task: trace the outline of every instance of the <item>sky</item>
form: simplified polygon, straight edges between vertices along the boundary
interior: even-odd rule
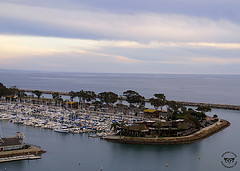
[[[181,74],[240,74],[240,0],[234,0],[124,0],[118,1],[106,0],[0,0],[0,69],[17,70],[72,72],[113,73],[158,73]]]

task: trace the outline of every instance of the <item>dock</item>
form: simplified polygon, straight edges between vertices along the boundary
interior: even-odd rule
[[[0,158],[0,163],[9,162],[13,161],[26,160],[32,160],[41,159],[41,156],[31,155],[25,155],[21,156],[16,156],[12,157]]]
[[[31,145],[29,149],[23,149],[7,151],[1,151],[0,154],[0,163],[13,161],[24,160],[28,160],[41,159],[41,154],[45,153],[47,152],[43,150],[39,147]]]

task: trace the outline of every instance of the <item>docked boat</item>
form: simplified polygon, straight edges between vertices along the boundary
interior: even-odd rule
[[[7,120],[14,119],[16,117],[12,115],[2,114],[0,116],[0,120]]]
[[[64,133],[69,133],[69,129],[67,127],[63,126],[55,129],[54,130],[55,132]]]

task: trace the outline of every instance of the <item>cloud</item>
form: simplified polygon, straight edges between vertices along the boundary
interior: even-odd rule
[[[240,58],[227,58],[223,59],[215,57],[208,58],[204,57],[199,58],[199,57],[197,58],[191,58],[190,60],[197,65],[203,65],[201,64],[208,65],[223,65],[227,66],[225,65],[236,64],[240,64]]]
[[[125,14],[111,13],[106,11],[100,10],[91,11],[82,9],[78,10],[69,10],[39,7],[7,3],[0,3],[0,16],[4,22],[0,32],[5,33],[25,33],[27,29],[28,34],[54,36],[62,37],[85,38],[88,34],[87,38],[92,39],[96,39],[121,40],[149,42],[150,41],[163,41],[202,42],[235,42],[233,43],[239,42],[240,36],[238,33],[240,26],[236,23],[234,23],[225,19],[214,20],[206,18],[186,16],[186,15],[169,14],[147,13]],[[22,23],[21,27],[18,23]]]
[[[223,72],[228,72],[229,69],[234,68],[234,73],[240,73],[239,67],[235,66],[240,64],[240,36],[239,32],[240,28],[240,24],[226,18],[209,18],[201,16],[193,16],[175,13],[163,13],[140,10],[126,13],[88,7],[88,6],[77,3],[76,7],[71,3],[72,7],[66,7],[62,4],[54,6],[54,0],[49,7],[47,1],[40,1],[43,3],[30,5],[30,1],[24,1],[25,5],[11,1],[16,3],[0,2],[0,19],[1,23],[0,32],[0,68],[51,70],[76,71],[84,72],[92,70],[98,72],[136,72],[173,73],[182,71],[192,73],[193,69],[201,73],[210,71]],[[207,71],[202,71],[203,67]]]
[[[131,42],[119,41],[121,42],[105,41],[84,40],[57,38],[38,37],[24,36],[26,37],[20,36],[8,36],[0,35],[0,51],[1,49],[0,59],[2,63],[7,61],[10,59],[25,59],[34,58],[40,56],[48,56],[49,59],[51,56],[55,56],[59,55],[67,57],[68,56],[78,56],[78,59],[84,58],[86,57],[91,58],[91,56],[100,58],[101,62],[105,61],[107,63],[111,62],[120,63],[136,63],[141,61],[129,58],[121,55],[109,54],[95,51],[112,44],[115,46],[119,45],[120,47],[124,47],[131,44]],[[92,60],[97,60],[93,58]]]
[[[182,42],[154,42],[144,43],[132,41],[94,40],[63,38],[45,37],[25,36],[20,36],[0,35],[0,52],[1,50],[0,58],[1,62],[10,60],[11,59],[24,59],[35,58],[39,56],[48,56],[49,60],[53,56],[61,56],[69,59],[72,56],[76,57],[80,60],[86,57],[90,60],[109,63],[120,63],[124,64],[152,62],[166,64],[203,64],[204,62],[208,64],[224,64],[239,63],[240,44],[234,43],[218,43],[196,42],[190,42],[186,43]]]

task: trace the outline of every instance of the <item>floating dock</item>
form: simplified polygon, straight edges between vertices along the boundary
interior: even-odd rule
[[[41,156],[31,155],[25,155],[21,156],[17,156],[4,158],[0,158],[0,163],[7,162],[15,161],[24,160],[30,160],[41,159]]]

